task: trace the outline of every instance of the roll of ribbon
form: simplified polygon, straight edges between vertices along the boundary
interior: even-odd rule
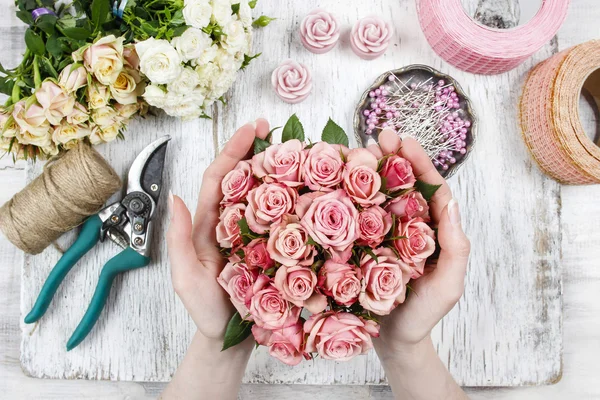
[[[460,0],[417,0],[417,10],[421,26],[430,45],[437,54],[449,63],[465,71],[478,74],[499,74],[517,67],[550,40],[556,33],[565,19],[570,0],[542,0],[541,8],[532,20],[526,24],[510,29],[495,29],[481,25],[467,15]]]
[[[542,170],[561,183],[570,184],[589,184],[600,183],[600,147],[589,138],[584,130],[579,117],[579,101],[582,90],[586,90],[594,99],[597,105],[600,104],[600,41],[594,40],[576,46],[557,54],[536,66],[527,78],[520,104],[520,118],[523,135],[528,148]]]

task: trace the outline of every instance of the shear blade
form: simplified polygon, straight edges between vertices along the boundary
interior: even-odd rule
[[[144,149],[136,158],[132,164],[129,172],[127,193],[141,191],[147,194],[157,203],[162,187],[162,175],[163,171],[167,145],[169,140],[171,139],[169,135],[166,135],[153,142]]]

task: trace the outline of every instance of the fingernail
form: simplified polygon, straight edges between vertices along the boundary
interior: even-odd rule
[[[459,207],[457,202],[453,197],[448,204],[448,213],[450,221],[452,225],[460,225],[461,222],[460,217]]]
[[[257,128],[257,124],[256,121],[252,121],[250,122],[249,122],[245,125],[252,125],[255,130]]]
[[[169,221],[172,221],[173,217],[173,205],[174,199],[171,190],[169,190],[168,201],[168,207]]]
[[[377,145],[377,143],[374,139],[370,138],[368,138],[367,143],[367,147],[371,145]]]

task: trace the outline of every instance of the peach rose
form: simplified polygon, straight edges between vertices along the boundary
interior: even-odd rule
[[[412,278],[418,278],[423,274],[424,266],[427,258],[435,252],[436,245],[435,242],[435,233],[422,218],[415,218],[401,223],[397,228],[397,232],[394,236],[403,237],[394,241],[394,245],[400,256],[401,260],[410,265],[412,269]]]
[[[412,191],[394,199],[387,204],[385,208],[388,211],[394,214],[402,220],[405,221],[416,218],[423,218],[425,221],[429,221],[429,207],[426,200],[425,200],[420,192],[416,191]]]
[[[386,178],[386,188],[390,191],[396,191],[402,189],[412,188],[416,182],[411,163],[407,160],[397,155],[392,155],[386,160],[380,173],[381,177]]]
[[[299,140],[293,139],[281,144],[269,146],[265,151],[255,155],[252,159],[253,170],[256,176],[268,183],[273,182],[279,182],[291,187],[297,187],[303,185],[302,168],[306,155],[303,151],[303,145]]]
[[[386,234],[388,233],[392,226],[392,219],[391,215],[379,206],[374,206],[363,210],[359,215],[358,222],[360,236],[359,245],[366,245],[375,248],[381,244]]]
[[[128,44],[123,47],[123,54],[124,64],[131,69],[135,70],[139,70],[139,66],[140,60],[135,48],[135,44]]]
[[[243,217],[244,212],[247,206],[243,204],[236,204],[227,207],[223,210],[220,216],[220,220],[217,226],[216,234],[219,245],[224,248],[231,248],[235,249],[242,245],[242,240],[240,230],[238,223]]]
[[[75,102],[75,98],[67,93],[66,90],[50,80],[47,80],[42,83],[41,87],[36,90],[35,96],[42,107],[47,120],[53,125],[60,125],[62,118],[63,118],[72,113]]]
[[[358,212],[345,191],[340,189],[315,198],[310,206],[302,218],[301,223],[304,228],[308,231],[313,240],[331,252],[332,258],[337,262],[346,262],[350,257],[353,244],[360,236],[357,220],[358,220]]]
[[[341,183],[344,163],[342,160],[340,146],[334,146],[324,142],[317,142],[309,151],[304,165],[303,172],[305,185],[311,189],[325,192],[332,191],[335,187]]]
[[[83,124],[89,120],[89,113],[87,109],[80,102],[76,102],[73,107],[72,112],[68,115],[66,117],[67,122],[74,125],[78,125]]]
[[[256,271],[252,271],[243,263],[239,262],[239,260],[230,260],[221,272],[217,279],[217,281],[229,295],[232,303],[243,319],[252,320],[252,318],[249,314],[249,310],[245,305],[247,293],[253,285],[258,275]]]
[[[248,268],[253,269],[259,269],[267,270],[275,266],[274,262],[271,258],[267,249],[267,239],[260,238],[252,240],[249,244],[244,247],[245,260]]]
[[[77,67],[73,64],[69,64],[62,70],[58,78],[59,84],[69,93],[75,92],[79,89],[87,84],[87,72],[85,68],[81,65]]]
[[[250,189],[254,187],[256,183],[256,179],[253,177],[251,165],[248,161],[240,161],[233,170],[226,174],[221,183],[221,188],[223,196],[222,204],[228,205],[236,203],[242,200],[247,194]]]
[[[139,96],[143,94],[145,88],[138,71],[127,69],[123,69],[118,75],[114,83],[110,85],[110,91],[112,96],[118,103],[123,105],[136,104]]]
[[[377,172],[378,162],[377,158],[367,149],[361,148],[350,150],[345,167],[343,182],[345,190],[356,203],[366,207],[373,205],[379,205],[385,201],[385,195],[379,191],[381,187],[381,178]]]
[[[246,209],[246,219],[251,230],[262,235],[270,229],[271,224],[279,223],[284,215],[292,213],[298,196],[295,190],[283,184],[277,183],[265,183],[249,191],[247,196],[248,206]]]
[[[82,50],[78,50],[73,54],[73,58],[77,61],[83,60],[83,64],[88,71],[93,74],[98,81],[104,85],[111,85],[116,81],[123,67],[123,37],[117,37],[110,35],[101,38],[93,44]]]
[[[301,308],[295,306],[284,299],[269,277],[265,275],[259,275],[251,289],[248,292],[246,298],[246,304],[256,324],[262,328],[272,330],[289,327],[297,323],[301,312]]]
[[[328,312],[321,314],[314,314],[304,323],[304,332],[309,335],[306,340],[305,350],[310,353],[317,352],[324,359],[340,361],[347,361],[358,355],[367,353],[372,347],[372,342],[371,337],[379,337],[379,326],[373,321],[369,320],[365,320],[349,313],[339,312]]]
[[[309,235],[304,227],[300,224],[298,216],[288,215],[284,215],[280,223],[272,225],[267,244],[267,249],[272,259],[286,266],[290,267],[296,265],[312,265],[316,251],[313,245],[308,244]]]
[[[333,298],[339,305],[350,306],[355,303],[361,290],[361,271],[357,268],[351,265],[343,263],[337,263],[332,260],[327,260],[321,268],[319,274],[318,287],[322,289],[323,293]]]
[[[278,359],[284,363],[292,366],[297,365],[301,362],[303,358],[310,359],[310,356],[304,352],[303,345],[304,338],[303,331],[303,324],[299,322],[294,325],[285,328],[273,330],[267,330],[253,324],[252,331],[253,335],[257,343],[261,345],[268,346],[270,355]]]
[[[291,267],[282,267],[277,270],[274,280],[274,285],[281,293],[283,298],[289,301],[293,304],[299,307],[304,307],[312,313],[318,313],[324,311],[327,306],[327,298],[319,293],[315,292],[315,288],[317,284],[317,277],[310,267],[296,265]]]
[[[393,251],[388,248],[382,247],[373,251],[377,258],[376,260],[369,255],[365,254],[362,258],[360,262],[363,279],[361,292],[359,296],[359,301],[362,307],[379,315],[387,315],[399,304],[405,301],[406,294],[406,285],[411,278],[412,270],[407,264],[397,258]]]
[[[47,147],[51,145],[51,131],[49,122],[46,118],[44,110],[40,105],[36,103],[26,106],[25,100],[21,100],[14,105],[12,116],[15,122],[19,126],[20,130],[17,134],[20,143],[25,145],[30,144],[41,147]]]

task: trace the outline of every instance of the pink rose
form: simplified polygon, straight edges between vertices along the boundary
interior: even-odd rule
[[[420,218],[415,218],[406,222],[402,222],[397,228],[397,233],[394,235],[405,238],[395,240],[394,245],[403,261],[412,267],[412,278],[418,278],[423,274],[424,266],[427,258],[434,253],[436,248],[434,231],[430,228],[424,220]]]
[[[229,205],[242,201],[249,191],[251,189],[255,186],[256,180],[253,175],[251,166],[248,161],[240,161],[233,170],[226,174],[221,183],[221,188],[223,196],[222,204]]]
[[[298,196],[296,191],[284,184],[276,183],[265,183],[252,190],[247,195],[248,206],[245,213],[248,224],[251,230],[262,235],[270,229],[271,224],[279,223],[284,215],[293,213],[296,201]]]
[[[254,283],[258,273],[250,271],[246,265],[240,262],[230,260],[221,272],[217,279],[218,282],[229,295],[232,303],[243,319],[251,320],[252,319],[249,315],[249,311],[245,304],[247,293]]]
[[[308,244],[309,235],[304,227],[300,224],[298,216],[285,215],[279,224],[274,224],[271,229],[267,244],[267,249],[272,259],[288,267],[296,265],[312,265],[316,251],[313,245]]]
[[[385,162],[381,172],[381,176],[386,179],[386,188],[390,191],[396,191],[402,189],[412,188],[416,181],[411,164],[408,160],[396,155],[391,155]]]
[[[360,239],[358,242],[359,245],[366,245],[375,248],[381,244],[386,234],[388,233],[392,226],[392,219],[391,215],[379,206],[374,206],[361,211],[358,218],[358,223],[360,234]]]
[[[101,38],[93,44],[82,50],[81,49],[72,54],[75,61],[82,61],[85,67],[102,85],[111,85],[116,81],[123,67],[123,37],[117,37],[110,35]]]
[[[318,197],[327,194],[324,192],[309,192],[300,196],[296,204],[296,209],[295,211],[297,216],[301,218],[305,215],[308,210],[315,199]]]
[[[366,149],[361,148],[350,150],[345,168],[343,181],[345,190],[356,203],[366,207],[373,205],[379,205],[385,201],[385,195],[379,191],[381,187],[381,178],[377,172],[378,160],[371,152]]]
[[[391,24],[375,16],[360,19],[352,28],[350,39],[351,46],[356,55],[364,59],[369,60],[376,58],[383,54],[387,49],[393,33],[393,28]]]
[[[278,97],[285,102],[293,104],[301,102],[308,97],[312,89],[312,80],[311,73],[305,65],[289,59],[281,63],[273,72],[271,78],[272,85]]]
[[[333,48],[337,44],[340,35],[339,31],[340,29],[336,18],[330,13],[321,9],[315,9],[308,14],[302,21],[300,30],[301,34],[301,40],[305,48],[316,54],[322,54],[327,52]]]
[[[331,252],[332,258],[337,262],[346,262],[350,257],[353,244],[360,236],[357,220],[358,220],[358,212],[345,191],[340,189],[322,196],[316,197],[307,211],[302,218],[301,223],[309,233],[313,240]]]
[[[306,157],[303,151],[303,145],[299,140],[293,139],[281,144],[269,146],[265,151],[254,156],[251,161],[254,173],[257,177],[263,179],[266,183],[279,182],[291,187],[301,186],[303,183],[302,170],[302,166]]]
[[[272,334],[272,331],[261,327],[256,324],[253,324],[251,330],[252,330],[252,334],[256,342],[260,345],[264,346],[268,346],[269,345],[269,341]]]
[[[337,313],[333,312],[328,312],[321,314],[314,314],[304,323],[304,332],[309,335],[306,340],[305,351],[309,353],[316,352],[324,359],[340,361],[346,361],[351,359],[358,355],[367,353],[372,347],[372,342],[371,337],[379,337],[379,326],[374,321],[368,320],[364,320],[352,314],[341,312]]]
[[[324,142],[317,142],[309,151],[304,166],[304,181],[306,186],[315,191],[321,191],[326,192],[334,190],[335,187],[341,183],[344,163],[342,160],[340,146],[334,146]]]
[[[404,221],[416,218],[423,218],[425,221],[429,221],[429,207],[426,200],[425,200],[420,192],[416,191],[412,191],[394,199],[387,204],[385,208],[388,211],[394,214],[399,218]]]
[[[59,76],[58,80],[61,86],[69,93],[76,92],[80,88],[87,84],[87,72],[85,68],[81,65],[74,69],[74,64],[69,64],[62,70]]]
[[[373,251],[378,260],[373,259],[370,255],[365,254],[362,258],[360,262],[363,278],[362,289],[358,299],[362,307],[379,315],[387,315],[399,304],[405,301],[406,293],[406,285],[411,278],[412,270],[407,264],[397,258],[393,251],[388,248],[382,247]]]
[[[265,275],[259,275],[253,286],[248,292],[246,299],[246,304],[256,324],[262,328],[271,330],[288,327],[297,323],[301,312],[301,308],[295,306],[284,299],[269,277]]]
[[[42,83],[41,87],[36,90],[35,96],[42,107],[47,120],[53,125],[59,125],[63,117],[71,114],[75,103],[75,98],[67,93],[67,91],[52,81],[47,80]]]
[[[261,328],[256,325],[252,326],[252,332],[255,339],[258,344],[268,346],[270,355],[278,359],[284,363],[292,366],[297,365],[305,358],[310,359],[310,356],[304,352],[303,345],[303,324],[299,322],[294,325],[284,328],[271,331]]]
[[[124,64],[131,69],[135,70],[139,70],[139,66],[140,60],[135,48],[135,44],[128,44],[123,47],[123,54]]]
[[[326,297],[314,291],[317,284],[317,277],[310,267],[296,265],[291,267],[280,267],[277,271],[274,280],[274,285],[281,293],[283,298],[289,301],[293,304],[299,307],[304,307],[312,313],[318,313],[323,311],[327,306],[327,301]]]
[[[21,131],[16,134],[19,139],[19,143],[23,145],[30,144],[40,147],[47,147],[51,145],[51,135],[50,124],[46,118],[44,110],[40,105],[36,103],[26,106],[25,100],[21,100],[14,105],[12,116]]]
[[[321,268],[319,272],[319,276],[318,285],[326,295],[332,297],[339,305],[350,306],[355,303],[361,290],[361,271],[355,267],[351,265],[343,263],[337,263],[332,260],[327,260]]]
[[[267,247],[267,239],[260,238],[252,240],[244,249],[245,259],[247,265],[249,269],[259,269],[267,270],[275,265],[268,252]]]
[[[236,204],[227,207],[223,210],[220,216],[220,221],[217,226],[216,233],[217,241],[222,248],[231,248],[235,249],[242,244],[242,240],[238,223],[243,218],[243,214],[247,206],[243,204]]]

